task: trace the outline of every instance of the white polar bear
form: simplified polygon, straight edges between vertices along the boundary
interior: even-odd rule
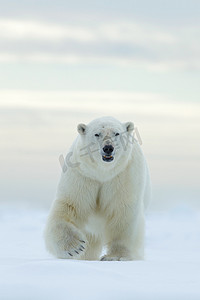
[[[144,210],[150,194],[150,182],[148,170],[144,156],[138,143],[132,136],[134,126],[132,122],[128,122],[124,124],[111,117],[103,117],[94,120],[87,125],[79,124],[77,128],[79,133],[77,138],[73,144],[67,157],[68,161],[68,167],[66,171],[62,173],[55,200],[52,206],[45,230],[45,240],[47,250],[58,258],[66,258],[92,260],[99,260],[103,246],[107,246],[107,253],[100,260],[134,260],[143,259],[144,251]]]

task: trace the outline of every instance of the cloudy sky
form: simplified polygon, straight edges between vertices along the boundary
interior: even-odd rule
[[[143,149],[149,161],[157,205],[177,200],[197,203],[200,195],[199,180],[200,143],[199,138],[200,123],[199,119],[200,107],[199,99],[200,93],[199,85],[200,67],[200,1],[161,1],[121,1],[50,1],[19,1],[0,1],[0,87],[1,157],[2,175],[1,200],[33,202],[49,204],[53,198],[60,170],[57,157],[67,149],[76,134],[76,125],[80,122],[87,122],[102,115],[112,115],[123,121],[132,120],[138,127],[143,140]]]

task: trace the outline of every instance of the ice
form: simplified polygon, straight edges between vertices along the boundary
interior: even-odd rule
[[[42,299],[93,300],[104,299],[127,300],[131,299],[140,300],[152,299],[157,300],[177,300],[200,299],[200,213],[186,208],[178,208],[168,212],[151,212],[147,214],[146,253],[145,261],[119,262],[85,261],[56,259],[46,252],[42,236],[47,213],[46,211],[18,210],[6,208],[0,215],[0,234],[1,238],[0,255],[0,299],[38,300]]]

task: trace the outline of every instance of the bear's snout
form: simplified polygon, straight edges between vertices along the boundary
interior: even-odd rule
[[[104,153],[107,155],[111,155],[114,149],[115,148],[111,145],[105,145],[103,148]]]
[[[102,153],[102,157],[103,161],[109,162],[113,161],[114,157],[113,154],[114,156],[114,147],[112,145],[108,144],[107,144],[101,149],[103,150]]]

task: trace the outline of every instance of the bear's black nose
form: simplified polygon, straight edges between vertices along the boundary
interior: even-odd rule
[[[109,155],[113,152],[114,148],[112,145],[105,145],[103,148],[104,154],[105,152],[108,156]]]

